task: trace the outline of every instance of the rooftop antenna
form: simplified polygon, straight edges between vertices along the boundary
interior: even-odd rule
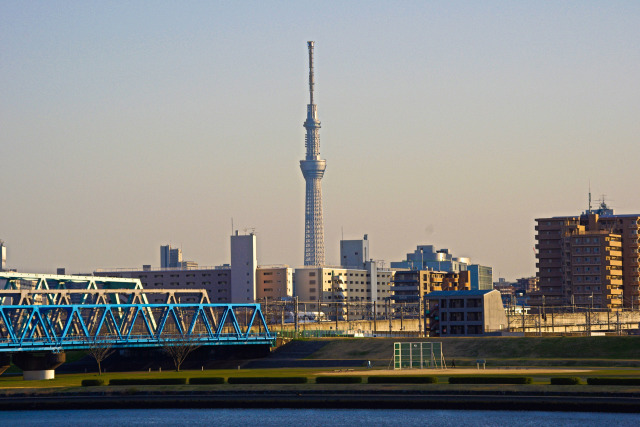
[[[588,213],[591,213],[592,206],[591,203],[591,196],[590,179],[589,182],[589,188],[588,205]]]
[[[602,194],[602,196],[600,206],[601,209],[607,209],[608,207],[605,201],[606,194]]]

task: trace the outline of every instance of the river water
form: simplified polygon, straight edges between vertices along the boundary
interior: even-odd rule
[[[181,425],[206,426],[216,425],[225,427],[236,426],[260,427],[265,426],[345,426],[352,427],[361,425],[374,427],[389,426],[520,426],[632,426],[636,427],[640,425],[640,414],[597,413],[579,412],[499,411],[431,410],[296,409],[162,409],[158,410],[144,409],[125,409],[121,410],[62,410],[32,411],[8,411],[0,413],[0,425],[23,426],[67,426],[71,425],[94,426],[177,426]]]

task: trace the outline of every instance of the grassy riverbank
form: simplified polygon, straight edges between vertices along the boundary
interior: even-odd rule
[[[433,338],[411,339],[377,338],[313,340],[308,341],[321,341],[326,344],[306,358],[313,360],[371,360],[378,366],[390,365],[393,355],[393,342],[424,341],[443,342],[443,355],[449,364],[454,358],[458,366],[473,365],[477,359],[486,359],[489,366],[603,366],[640,367],[640,337],[632,336],[605,336],[603,337],[496,337],[468,338]]]

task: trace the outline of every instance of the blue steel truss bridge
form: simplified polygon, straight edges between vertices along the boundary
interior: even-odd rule
[[[2,272],[0,278],[0,320],[0,352],[33,352],[46,351],[59,352],[75,349],[89,349],[93,347],[129,348],[138,347],[162,347],[176,345],[273,345],[275,338],[268,329],[259,304],[211,304],[204,290],[143,290],[139,279],[119,279],[89,276],[57,276]],[[150,296],[156,302],[150,303]]]

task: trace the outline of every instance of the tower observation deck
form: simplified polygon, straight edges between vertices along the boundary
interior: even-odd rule
[[[324,174],[326,166],[326,161],[320,159],[320,140],[319,136],[320,122],[318,118],[317,107],[314,103],[314,76],[313,61],[314,41],[308,41],[309,65],[309,82],[310,102],[307,106],[307,116],[304,126],[306,130],[305,142],[306,152],[305,160],[300,160],[300,167],[306,183],[305,214],[305,246],[304,265],[315,266],[322,266],[325,262],[323,217],[321,180]]]

